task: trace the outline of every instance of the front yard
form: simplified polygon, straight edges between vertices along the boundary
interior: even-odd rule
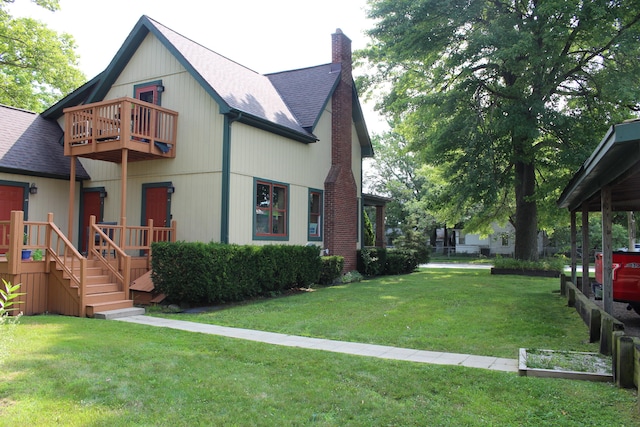
[[[22,317],[10,356],[0,368],[0,419],[3,425],[127,426],[138,425],[320,426],[425,425],[435,426],[542,425],[582,426],[639,425],[635,392],[602,383],[521,377],[516,374],[458,367],[401,362],[291,348],[119,322],[54,316]],[[559,287],[557,279],[533,279],[517,277],[493,277],[486,271],[424,270],[409,276],[389,277],[245,304],[197,315],[178,314],[178,318],[298,334],[443,351],[463,352],[516,358],[519,346],[593,352],[595,345],[583,342],[588,335],[577,314],[554,291]]]

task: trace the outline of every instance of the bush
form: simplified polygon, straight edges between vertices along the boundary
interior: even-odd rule
[[[547,258],[537,261],[532,261],[520,260],[512,258],[508,258],[497,256],[494,261],[494,267],[500,269],[534,270],[554,271],[562,273],[567,262],[567,259],[563,256]]]
[[[415,251],[403,249],[395,249],[387,251],[386,264],[384,274],[390,275],[407,274],[415,271],[418,265],[418,260]]]
[[[385,269],[386,263],[387,252],[385,248],[377,248],[374,247],[370,248],[364,248],[358,251],[357,260],[357,268],[360,273],[366,277],[377,276],[383,274]]]
[[[341,281],[344,284],[359,282],[363,279],[363,276],[357,271],[351,271],[346,273],[342,276]]]
[[[344,258],[341,256],[325,256],[320,258],[321,262],[320,284],[325,285],[332,285],[340,275],[344,266]]]
[[[165,294],[170,302],[204,304],[239,301],[262,295],[272,295],[297,286],[308,286],[319,281],[321,266],[318,247],[312,246],[273,245],[262,246],[234,245],[217,243],[185,242],[154,242],[152,246],[152,279],[157,290]]]

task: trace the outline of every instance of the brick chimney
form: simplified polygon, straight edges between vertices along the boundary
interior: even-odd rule
[[[332,120],[331,141],[332,163],[331,168],[325,180],[325,248],[329,249],[329,254],[343,256],[345,260],[344,272],[355,270],[357,266],[357,242],[359,218],[356,181],[353,175],[352,166],[352,97],[353,89],[351,40],[343,34],[338,28],[332,36],[332,63],[340,66],[340,79],[332,98]]]

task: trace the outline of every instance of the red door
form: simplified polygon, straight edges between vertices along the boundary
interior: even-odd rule
[[[168,190],[173,188],[170,183],[163,183],[159,184],[143,184],[142,226],[148,225],[149,220],[152,219],[154,227],[165,227],[169,225],[170,219],[170,204],[171,192]],[[152,237],[153,241],[158,241],[160,236],[157,232]],[[143,256],[146,251],[142,251]]]
[[[24,200],[25,202],[25,192],[26,186],[18,185],[0,185],[0,221],[7,221],[10,219],[11,211],[24,211],[25,207]],[[4,230],[0,235],[5,235],[9,232]],[[6,250],[0,248],[0,253],[6,253]]]
[[[93,215],[96,217],[96,222],[100,222],[103,221],[102,212],[102,200],[100,196],[100,191],[83,191],[83,201],[82,210],[83,212],[81,234],[81,252],[86,253],[88,250],[88,232],[90,221],[90,216]]]

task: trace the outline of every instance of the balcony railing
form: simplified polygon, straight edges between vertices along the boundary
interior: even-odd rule
[[[176,153],[177,119],[178,113],[152,104],[127,97],[64,109],[65,123],[64,150],[66,156],[77,156],[120,163],[122,159],[122,149],[129,149],[128,161],[147,160],[157,158],[174,158]]]

